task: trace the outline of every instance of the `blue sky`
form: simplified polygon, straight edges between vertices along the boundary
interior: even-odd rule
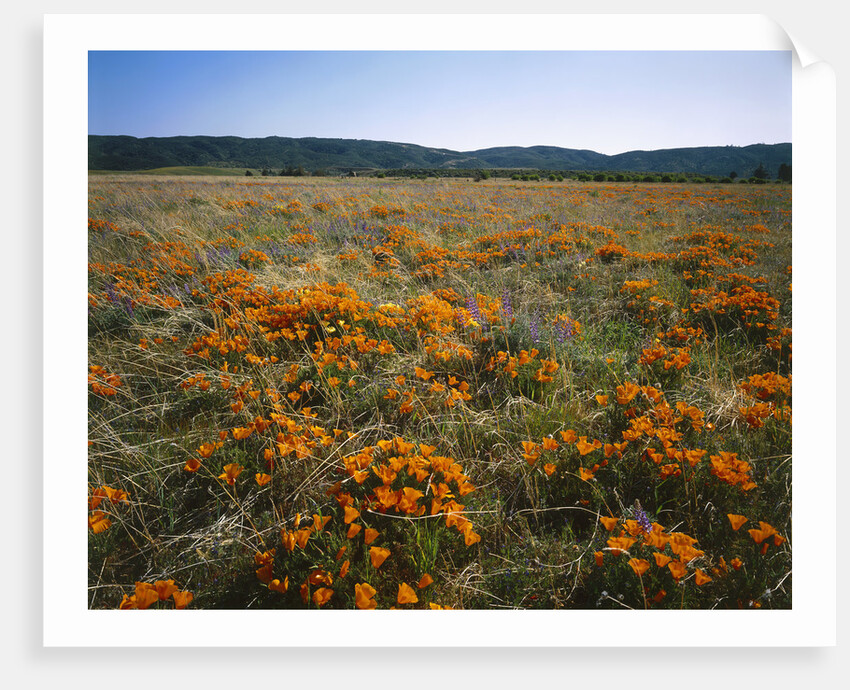
[[[465,151],[496,146],[548,145],[591,150],[607,154],[642,149],[791,142],[791,52],[678,52],[672,51],[616,52],[363,51],[349,52],[225,52],[93,51],[89,53],[89,133],[163,137],[176,135],[321,137],[384,140]]]

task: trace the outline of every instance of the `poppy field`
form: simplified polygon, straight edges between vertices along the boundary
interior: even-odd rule
[[[92,609],[791,609],[791,549],[791,185],[781,184],[665,183],[437,179],[174,177],[90,175],[88,223],[88,606]]]

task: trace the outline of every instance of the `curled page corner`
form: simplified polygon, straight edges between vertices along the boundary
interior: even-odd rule
[[[790,45],[788,46],[794,53],[802,68],[804,69],[813,64],[824,62],[817,54],[806,46],[787,29],[778,22],[774,20],[777,29],[785,34],[787,40]]]

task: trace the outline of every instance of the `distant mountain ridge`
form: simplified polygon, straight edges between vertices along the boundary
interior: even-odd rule
[[[743,177],[749,176],[761,163],[773,177],[781,164],[791,165],[791,143],[757,144],[742,147],[718,146],[632,151],[614,155],[601,154],[593,151],[549,146],[515,147],[496,147],[464,152],[405,143],[353,139],[265,137],[259,138],[188,136],[136,138],[131,136],[88,135],[88,165],[90,170],[130,171],[177,166],[205,166],[280,170],[301,167],[306,171],[368,169],[516,169],[693,173],[706,175],[725,176],[734,171]]]

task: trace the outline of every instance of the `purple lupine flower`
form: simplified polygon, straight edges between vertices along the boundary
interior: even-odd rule
[[[529,324],[529,333],[533,342],[537,343],[540,342],[540,316],[536,313],[530,317]]]
[[[635,518],[645,532],[650,533],[652,530],[652,526],[638,499],[635,499],[634,512]]]
[[[571,320],[567,319],[568,320],[559,320],[556,322],[554,330],[556,339],[559,344],[562,344],[573,336],[574,333],[573,328],[573,324]]]
[[[112,283],[107,283],[105,287],[105,291],[108,298],[110,302],[114,303],[118,303],[118,298]]]
[[[466,300],[466,309],[477,323],[483,327],[485,326],[483,317],[482,317],[477,300],[476,296],[469,296]]]
[[[501,307],[503,315],[505,320],[509,322],[513,317],[513,310],[509,291],[506,287],[502,292],[501,301]]]

